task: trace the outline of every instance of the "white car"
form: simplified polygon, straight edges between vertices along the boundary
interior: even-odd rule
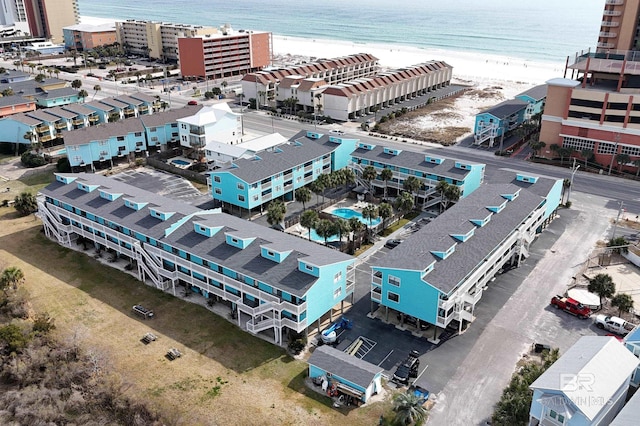
[[[628,322],[621,318],[613,316],[608,316],[600,314],[594,318],[594,323],[598,329],[604,329],[623,336],[627,334],[634,329],[635,325]]]
[[[344,135],[344,131],[336,129],[333,129],[328,133],[340,135]]]

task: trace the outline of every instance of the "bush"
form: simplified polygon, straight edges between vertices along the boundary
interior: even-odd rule
[[[69,173],[72,171],[71,168],[70,163],[67,157],[63,157],[59,159],[58,160],[56,166],[57,171],[63,173]]]
[[[25,167],[30,168],[39,167],[48,163],[46,161],[42,156],[34,154],[30,152],[24,152],[21,157],[21,162]]]

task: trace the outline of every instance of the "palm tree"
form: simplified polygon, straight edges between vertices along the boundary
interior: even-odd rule
[[[331,188],[336,188],[346,183],[345,169],[339,169],[329,174],[331,183]]]
[[[388,181],[392,179],[393,177],[393,171],[389,168],[385,168],[381,171],[380,176],[381,180],[384,181],[385,186],[384,187],[384,199],[388,198],[387,197],[388,185]]]
[[[615,293],[615,284],[612,279],[611,275],[600,273],[593,278],[589,280],[588,291],[592,293],[598,294],[600,299],[600,305],[602,306],[603,298],[607,298],[613,296]]]
[[[52,71],[55,73],[57,79],[59,77],[60,71],[60,70],[56,68]]]
[[[282,201],[278,200],[274,200],[269,204],[267,212],[267,220],[270,225],[273,226],[277,225],[283,222],[286,212],[286,206]]]
[[[71,87],[75,89],[80,89],[82,86],[82,81],[78,79],[72,80]]]
[[[365,228],[365,226],[359,219],[355,217],[351,217],[348,221],[349,226],[350,230],[353,234],[352,240],[354,251],[355,249],[355,245],[356,237],[360,235]]]
[[[561,158],[561,165],[564,164],[564,158],[568,156],[570,157],[573,151],[573,149],[564,147],[560,147],[559,149],[558,147],[557,153]]]
[[[42,83],[45,79],[45,75],[43,74],[39,74],[35,76],[34,80],[39,83]]]
[[[341,249],[342,247],[342,238],[344,234],[346,234],[351,231],[350,223],[346,220],[341,218],[337,218],[333,223],[336,230],[339,236]]]
[[[348,185],[353,184],[354,184],[356,180],[356,176],[354,172],[351,168],[343,168],[345,169],[341,169],[343,181],[345,185],[345,190],[348,189]]]
[[[311,191],[306,187],[301,187],[295,190],[295,200],[303,203],[303,210],[306,210],[306,202],[309,202],[311,199]]]
[[[379,216],[383,219],[383,229],[386,229],[386,222],[393,214],[393,209],[391,205],[388,203],[384,202],[379,204],[378,208],[378,212]]]
[[[327,219],[321,219],[316,222],[315,229],[317,234],[324,239],[325,246],[328,245],[328,238],[332,236],[337,233],[337,231],[332,221]]]
[[[421,188],[422,184],[422,183],[417,177],[413,176],[409,176],[404,180],[403,185],[403,189],[408,192],[414,196],[414,205],[417,205],[417,196],[416,192]]]
[[[24,139],[30,142],[29,143],[31,146],[34,142],[36,136],[34,132],[30,131],[28,131],[23,135],[23,139]]]
[[[446,202],[445,207],[447,210],[452,202],[456,202],[460,199],[461,193],[460,187],[456,185],[450,184],[445,190],[444,194],[444,198]]]
[[[618,172],[621,173],[622,166],[630,162],[631,160],[630,156],[628,154],[624,153],[620,153],[615,156],[618,167]]]
[[[375,168],[371,165],[367,165],[364,169],[362,173],[362,178],[368,185],[370,189],[371,187],[371,181],[372,181],[377,178],[377,173]]]
[[[315,225],[318,220],[318,216],[317,212],[313,210],[309,210],[302,213],[300,220],[300,224],[304,227],[308,229],[308,238],[311,242],[311,230]]]
[[[20,268],[12,266],[3,270],[0,276],[0,287],[3,291],[6,297],[8,289],[16,289],[18,284],[24,279],[24,274]]]
[[[78,92],[78,96],[84,103],[85,98],[88,96],[88,92],[85,90],[83,89]]]
[[[14,198],[14,207],[20,214],[24,216],[28,215],[37,211],[37,203],[35,195],[31,193],[27,192],[23,192]]]
[[[101,91],[101,86],[96,84],[95,86],[94,84],[93,91],[94,89],[94,94],[92,98],[92,100],[94,99],[96,94],[97,94],[97,92]]]
[[[414,198],[409,192],[403,191],[400,196],[395,199],[394,203],[394,207],[398,210],[404,215],[413,209],[415,205],[414,202]]]
[[[393,411],[396,413],[395,418],[395,422],[400,425],[406,425],[414,423],[417,424],[421,424],[424,420],[426,415],[426,411],[422,404],[423,404],[423,400],[412,392],[406,392],[395,395],[393,402]]]
[[[311,182],[309,185],[309,189],[316,194],[316,204],[319,204],[319,195],[324,192],[325,188],[322,184],[322,183],[319,179],[315,179],[317,180]]]
[[[622,316],[622,312],[627,313],[631,312],[634,306],[634,301],[632,297],[628,294],[624,293],[619,293],[613,297],[611,301],[611,305],[619,309],[619,316]]]
[[[318,182],[319,187],[323,188],[322,189],[322,193],[323,201],[324,204],[325,198],[325,190],[332,187],[332,180],[330,175],[326,174],[322,173],[324,174],[319,175],[315,182]]]
[[[367,223],[368,229],[372,223],[372,220],[378,218],[379,216],[378,210],[375,205],[369,204],[363,209],[362,214],[361,212],[363,218],[367,220],[368,224]]]
[[[594,154],[593,150],[586,148],[581,150],[581,154],[584,159],[585,169],[586,170],[588,165],[588,161],[592,158]]]

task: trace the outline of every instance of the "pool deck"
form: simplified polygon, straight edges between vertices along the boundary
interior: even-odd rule
[[[193,165],[194,161],[190,159],[184,157],[178,156],[180,157],[174,157],[170,159],[167,160],[167,163],[181,169],[187,169]],[[175,161],[181,161],[189,164],[176,164]]]

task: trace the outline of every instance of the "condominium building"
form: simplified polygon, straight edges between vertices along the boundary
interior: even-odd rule
[[[625,51],[638,49],[639,34],[640,0],[605,0],[603,15],[598,39],[597,48],[599,52],[605,52],[619,50]]]
[[[166,59],[174,61],[178,61],[178,37],[193,37],[201,35],[214,34],[218,32],[218,28],[193,25],[161,22],[130,19],[122,22],[116,22],[116,32],[117,40],[125,49],[128,52],[140,55],[148,56],[155,59]]]
[[[242,142],[242,131],[241,114],[233,113],[227,103],[219,103],[204,107],[194,114],[183,118],[178,119],[179,127],[180,143],[182,147],[196,149],[202,149],[210,142],[215,142],[232,145]]]
[[[220,33],[178,38],[179,62],[182,76],[186,79],[215,79],[246,74],[260,70],[271,63],[272,47],[272,36],[270,32],[235,30],[224,26]]]
[[[38,197],[38,211],[47,236],[64,247],[76,247],[78,241],[88,242],[99,252],[111,256],[109,266],[132,270],[138,279],[156,288],[174,295],[182,291],[227,305],[240,328],[254,334],[260,334],[276,344],[285,344],[289,333],[304,333],[312,326],[320,327],[320,319],[354,294],[355,259],[338,251],[214,210],[203,210],[138,188],[110,178],[94,174],[56,174],[56,181],[43,189]]]
[[[240,158],[210,173],[210,181],[213,198],[227,205],[236,206],[246,211],[259,208],[270,201],[281,197],[287,200],[293,200],[295,190],[312,182],[321,174],[327,174],[347,166],[349,162],[349,154],[354,150],[357,140],[332,136],[310,131],[301,131],[290,139],[288,143],[279,145],[270,150],[260,152],[250,158]]]
[[[27,21],[27,15],[25,5],[25,0],[0,0],[0,26],[4,26],[11,27],[24,33],[30,32]]]
[[[422,186],[415,193],[419,204],[423,208],[427,208],[440,202],[441,198],[435,189],[439,182],[443,181],[460,188],[461,199],[466,197],[478,188],[484,181],[485,164],[451,159],[434,154],[427,154],[409,150],[376,145],[360,142],[355,150],[350,154],[351,160],[349,166],[360,179],[366,166],[373,166],[377,174],[376,178],[370,182],[360,180],[374,195],[381,196],[386,192],[388,197],[396,197],[403,190],[404,182],[410,175],[420,180]],[[390,169],[393,173],[392,178],[387,181],[382,180],[380,173],[385,169]]]
[[[89,50],[99,46],[110,45],[117,42],[115,22],[107,24],[97,25],[81,24],[64,27],[63,30],[64,41],[66,49],[80,51]]]
[[[528,257],[529,246],[554,214],[560,202],[563,181],[526,174],[501,171],[493,179],[494,183],[483,185],[406,239],[397,247],[372,263],[371,313],[387,321],[390,314],[409,315],[426,324],[435,325],[432,339],[437,339],[440,331],[455,323],[457,329],[474,320],[474,308],[494,276],[507,264],[518,266],[522,258]]]
[[[64,43],[63,28],[79,23],[78,0],[24,0],[25,7],[30,31],[32,36],[50,39],[55,43]]]
[[[369,54],[356,54],[348,56],[325,60],[279,69],[271,69],[245,75],[241,81],[243,94],[246,101],[251,98],[257,99],[259,105],[272,104],[277,96],[282,97],[279,92],[283,83],[282,89],[292,84],[286,82],[287,78],[304,79],[315,79],[325,85],[337,84],[359,78],[373,77],[379,70],[378,59]]]

